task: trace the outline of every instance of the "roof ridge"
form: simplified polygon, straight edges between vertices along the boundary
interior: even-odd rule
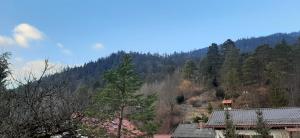
[[[282,109],[300,109],[300,107],[281,107],[275,108],[269,107],[271,108],[244,108],[246,109],[241,108],[237,109],[238,108],[234,108],[228,111],[234,111],[249,110],[267,110]],[[216,109],[212,112],[217,111],[226,111],[223,109]]]

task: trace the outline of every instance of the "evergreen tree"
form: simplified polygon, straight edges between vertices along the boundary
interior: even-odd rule
[[[207,57],[205,57],[201,59],[200,63],[199,70],[198,70],[201,77],[200,81],[204,84],[207,85],[209,84],[209,80],[208,76],[209,76],[207,72],[208,68],[208,62]]]
[[[223,57],[224,60],[227,54],[228,56],[228,54],[231,53],[231,50],[236,47],[235,46],[234,42],[230,39],[226,40],[221,46],[221,53]]]
[[[267,69],[268,73],[268,77],[271,83],[270,90],[270,97],[272,105],[272,106],[277,107],[285,106],[289,103],[287,95],[291,92],[290,85],[291,84],[286,82],[289,82],[292,78],[292,73],[294,69],[293,63],[292,60],[292,47],[286,44],[287,43],[283,40],[281,43],[277,44],[272,52],[272,61],[268,64]]]
[[[237,135],[235,131],[236,130],[232,120],[230,114],[228,110],[225,110],[224,115],[225,113],[225,137],[228,138],[237,138]]]
[[[216,87],[216,97],[220,99],[224,99],[225,97],[225,93],[223,88],[222,87],[218,87],[217,89]]]
[[[144,124],[139,128],[144,132],[146,132],[147,136],[152,136],[158,131],[159,125],[158,123],[154,121],[155,115],[155,103],[157,99],[157,96],[155,95],[148,95],[141,100],[144,101],[140,103],[140,106],[138,111],[136,112],[138,113],[133,114],[131,119],[138,121]]]
[[[240,83],[239,65],[240,65],[239,60],[239,49],[236,48],[233,41],[229,40],[227,40],[222,46],[222,50],[224,61],[222,65],[221,71],[222,83],[227,93],[227,95],[231,95],[230,96],[235,94]]]
[[[3,92],[5,90],[6,86],[6,81],[7,81],[6,79],[9,73],[9,69],[8,65],[9,67],[8,59],[10,55],[9,53],[2,53],[0,56],[0,92]]]
[[[259,111],[256,111],[257,117],[256,127],[256,131],[259,135],[260,133],[259,138],[269,138],[270,130],[267,126],[267,125],[263,117],[263,114],[261,110],[257,110]]]
[[[187,60],[184,66],[183,72],[184,78],[189,80],[194,81],[196,76],[195,77],[197,68],[195,63],[191,60]]]
[[[154,113],[153,111],[154,97],[145,98],[142,94],[137,94],[137,90],[141,87],[141,82],[138,77],[134,71],[132,61],[130,55],[125,55],[121,64],[115,69],[108,71],[105,75],[106,84],[103,90],[99,93],[97,95],[95,99],[96,105],[101,107],[101,109],[98,108],[102,117],[106,118],[107,117],[113,117],[117,116],[118,120],[119,120],[117,137],[120,138],[122,135],[122,123],[125,116],[124,112],[125,109],[132,110],[136,110],[136,112],[131,112],[130,115],[139,114],[139,117],[135,118],[142,118],[144,114],[148,122],[145,123],[146,130],[150,130],[153,134],[155,130],[154,128],[154,124],[150,122],[153,120]]]
[[[213,110],[213,109],[212,105],[209,101],[207,109],[209,114],[211,114]]]
[[[253,84],[257,82],[258,80],[258,75],[259,77],[258,73],[257,64],[258,63],[255,57],[251,56],[247,58],[242,67],[242,69],[243,79],[242,79],[244,84]]]
[[[265,81],[266,83],[267,78],[267,75],[265,71],[266,70],[266,66],[271,60],[272,53],[270,52],[272,52],[272,48],[267,45],[262,45],[258,47],[257,47],[255,51],[254,56],[256,60],[257,64],[256,62],[257,76],[258,77],[257,80],[260,85],[262,85]]]
[[[270,96],[271,102],[273,107],[282,107],[287,105],[288,104],[288,100],[286,95],[287,93],[286,89],[282,86],[282,82],[281,82],[284,76],[281,72],[271,64],[272,65],[268,65],[268,75],[270,79],[271,83],[270,90]]]
[[[226,98],[230,98],[237,97],[238,95],[237,91],[239,87],[240,83],[239,74],[237,69],[233,68],[229,70],[225,72],[224,71],[223,78],[223,84],[225,88],[225,96]]]
[[[8,53],[4,53],[0,55],[0,112],[0,118],[1,118],[0,122],[0,126],[2,126],[3,122],[8,118],[11,112],[10,113],[11,107],[10,109],[11,98],[10,94],[7,90],[6,85],[6,79],[9,73],[9,65],[8,61],[10,54]],[[3,127],[3,129],[1,129],[1,133],[4,129],[5,130],[7,129]]]
[[[279,71],[284,74],[284,77],[286,77],[288,73],[292,71],[293,70],[292,53],[292,47],[288,45],[287,44],[284,40],[281,43],[277,44],[272,52],[273,63],[274,67],[275,68]]]
[[[271,102],[273,107],[283,107],[288,105],[288,100],[286,94],[287,93],[284,88],[281,88],[281,87],[277,85],[277,86],[274,84],[272,84],[271,87]]]
[[[206,73],[208,76],[209,81],[210,79],[210,84],[211,84],[216,87],[218,86],[218,76],[219,70],[221,66],[221,58],[218,48],[217,44],[214,43],[210,46],[209,46],[207,54],[207,68]]]
[[[293,85],[295,86],[294,91],[296,92],[296,94],[291,95],[294,96],[292,97],[296,102],[295,104],[299,106],[300,104],[300,95],[298,94],[297,93],[298,92],[300,91],[300,84],[299,86],[300,82],[300,42],[299,43],[296,47],[295,47],[293,55],[294,55],[293,58],[294,72],[295,76],[294,74],[294,80]],[[300,41],[300,37],[299,40]]]

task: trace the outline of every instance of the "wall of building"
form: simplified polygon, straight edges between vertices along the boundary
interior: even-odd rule
[[[285,130],[271,130],[270,133],[271,136],[272,134],[273,138],[290,138],[289,135],[289,133]],[[256,130],[237,130],[236,133],[242,135],[247,135],[251,136],[256,135],[258,134],[254,131]],[[216,138],[225,138],[224,134],[224,130],[215,130],[216,134]]]

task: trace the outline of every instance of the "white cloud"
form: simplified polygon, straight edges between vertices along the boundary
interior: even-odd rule
[[[14,44],[14,40],[12,38],[4,36],[0,36],[0,46],[8,46]]]
[[[93,45],[92,48],[96,50],[100,50],[104,48],[104,45],[100,43],[97,43]]]
[[[27,24],[24,23],[19,25],[14,28],[14,38],[17,44],[18,44],[23,47],[28,47],[28,42],[34,40],[41,40],[43,39],[43,35],[41,31],[40,31],[36,28],[28,24]]]
[[[45,60],[34,60],[21,63],[15,58],[16,62],[15,64],[12,64],[10,68],[11,68],[12,76],[9,77],[9,80],[11,80],[12,84],[16,85],[16,82],[13,81],[13,78],[19,81],[24,82],[26,77],[26,79],[32,79],[32,76],[39,78],[42,74],[43,70],[45,66]],[[62,71],[65,66],[66,68],[66,65],[59,63],[52,62],[48,62],[49,68],[49,69],[46,73],[46,75],[54,74],[54,73]],[[14,86],[9,86],[12,87]],[[23,62],[23,59],[22,60]]]
[[[62,53],[69,56],[73,54],[72,51],[66,48],[65,47],[63,44],[59,43],[57,43],[57,45],[60,49]]]
[[[12,37],[4,36],[0,36],[0,46],[11,45],[16,44],[24,48],[28,47],[29,43],[32,41],[42,40],[44,37],[43,33],[35,27],[25,23],[23,23],[16,26],[13,31]]]

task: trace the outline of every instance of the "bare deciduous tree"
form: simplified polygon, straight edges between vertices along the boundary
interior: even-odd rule
[[[18,88],[10,89],[9,97],[7,97],[7,106],[9,110],[5,117],[1,116],[2,123],[0,129],[0,137],[34,137],[49,136],[53,134],[58,133],[65,131],[71,130],[73,126],[72,122],[70,121],[70,117],[73,112],[77,110],[77,108],[75,105],[75,99],[76,99],[67,86],[67,82],[63,80],[56,80],[52,77],[47,75],[47,73],[51,68],[48,63],[48,60],[45,60],[45,65],[40,76],[36,77],[31,71],[28,76],[22,80],[12,79],[18,84],[17,87]]]

